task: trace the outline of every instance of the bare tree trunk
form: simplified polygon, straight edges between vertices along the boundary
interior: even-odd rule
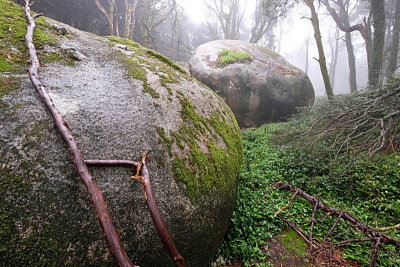
[[[244,14],[245,8],[241,12],[240,1],[238,0],[211,0],[212,4],[205,2],[205,3],[210,12],[210,15],[214,17],[218,22],[223,34],[224,39],[232,39],[236,40],[239,39],[240,33],[240,28]],[[243,2],[247,4],[247,0]]]
[[[263,36],[266,32],[267,31],[270,24],[270,19],[265,16],[264,11],[262,7],[263,1],[261,0],[256,0],[256,8],[254,16],[254,19],[251,31],[251,36],[249,42],[253,43],[257,43]]]
[[[383,68],[382,70],[383,74],[383,78],[384,80],[389,76],[388,71],[389,56],[391,48],[392,40],[392,28],[394,23],[395,9],[394,1],[398,2],[396,1],[398,0],[387,0],[386,3],[385,9],[386,17],[386,22],[385,29],[386,27],[385,36],[385,40],[383,56]]]
[[[306,52],[305,67],[305,72],[308,76],[309,66],[309,43],[310,37],[310,33],[308,30],[308,33],[306,41]]]
[[[135,15],[136,9],[138,2],[138,0],[133,0],[133,2],[129,2],[128,0],[124,0],[125,7],[124,22],[124,27],[123,36],[124,38],[133,39],[133,34],[135,26]]]
[[[107,12],[106,8],[98,1],[100,0],[94,0],[94,4],[95,3],[97,7],[106,18],[108,23],[108,29],[109,35],[115,35],[119,36],[118,25],[118,16],[114,16],[114,11],[117,12],[116,7],[114,0],[108,0],[108,3],[109,7]]]
[[[388,64],[388,73],[389,77],[391,77],[396,69],[397,65],[399,49],[399,45],[400,39],[399,41],[400,25],[400,0],[397,0],[396,3],[395,13],[394,17],[393,30],[391,46],[389,59]]]
[[[350,32],[346,32],[345,35],[345,39],[347,52],[348,56],[349,72],[350,92],[352,94],[356,92],[357,92],[357,88],[356,69],[355,58],[354,51],[351,34]]]
[[[154,31],[157,26],[166,21],[168,17],[176,11],[177,7],[176,0],[163,1],[149,0],[144,0],[141,8],[142,12],[140,27],[141,27],[141,31],[142,45],[149,48],[152,43],[153,49],[157,49],[155,39]]]
[[[350,91],[351,95],[357,91],[356,65],[356,62],[354,52],[354,48],[352,43],[352,39],[351,32],[345,32],[345,40],[348,57],[349,73],[349,77]],[[350,27],[349,9],[350,1],[347,1],[346,4],[341,0],[339,2],[340,13],[340,17],[343,22],[346,26],[346,27]]]
[[[314,31],[314,35],[317,45],[319,55],[319,59],[318,60],[325,87],[326,94],[329,100],[332,100],[334,97],[334,95],[330,80],[326,63],[326,59],[322,42],[321,32],[320,32],[318,15],[317,15],[314,4],[314,0],[305,0],[306,5],[308,6],[311,12],[311,20]]]
[[[376,86],[380,84],[382,71],[383,59],[383,55],[385,32],[385,16],[384,1],[380,0],[371,0],[371,15],[373,30],[374,28],[373,35],[373,39],[372,52],[369,63],[369,86]]]
[[[119,28],[119,13],[115,3],[115,0],[112,1],[113,7],[112,11],[113,10],[112,14],[114,21],[114,25],[113,23],[114,28],[114,32],[116,36],[120,37]]]
[[[339,47],[339,31],[338,27],[336,27],[335,36],[335,41],[334,45],[330,44],[331,48],[331,52],[332,56],[331,62],[329,70],[329,76],[331,80],[332,87],[334,90],[335,79],[336,69],[338,57]]]

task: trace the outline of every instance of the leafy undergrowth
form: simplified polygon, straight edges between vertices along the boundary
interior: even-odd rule
[[[292,194],[282,190],[268,190],[279,180],[301,188],[310,194],[317,196],[330,206],[348,212],[372,227],[378,228],[398,224],[400,216],[400,155],[396,153],[382,155],[378,154],[372,157],[355,160],[349,166],[347,157],[333,161],[317,150],[311,153],[291,145],[275,145],[272,141],[292,127],[291,123],[281,123],[265,125],[257,129],[250,129],[243,131],[244,157],[240,178],[237,204],[233,216],[230,227],[223,243],[220,247],[216,257],[231,262],[241,262],[246,266],[269,266],[268,254],[264,248],[266,241],[280,233],[286,227],[279,218],[274,217],[274,213],[287,204]],[[371,243],[357,244],[353,243],[341,247],[343,258],[355,260],[362,265],[369,265],[371,249]],[[299,222],[306,220],[310,220],[313,208],[309,203],[297,197],[290,210],[290,220]],[[389,256],[385,250],[381,250],[377,262],[378,266],[396,266],[400,264],[399,260]],[[329,224],[317,224],[314,229],[316,238],[322,238],[333,223]],[[400,231],[398,229],[384,232],[400,240]],[[348,233],[346,238],[352,239],[361,237],[361,235]],[[389,246],[385,246],[390,253],[399,253]]]

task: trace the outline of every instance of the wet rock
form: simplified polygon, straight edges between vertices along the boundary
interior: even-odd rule
[[[56,60],[43,63],[40,75],[56,106],[67,122],[86,159],[118,159],[139,160],[142,153],[152,151],[149,157],[150,173],[161,214],[172,237],[189,266],[206,266],[222,240],[229,223],[235,202],[242,151],[240,130],[228,106],[208,88],[192,78],[177,65],[160,55],[128,40],[114,38],[110,41],[63,25],[67,30],[67,36],[59,35],[54,49],[66,49],[84,55],[84,59],[69,65]],[[6,265],[27,266],[54,266],[58,265],[93,266],[110,266],[114,265],[88,196],[74,168],[67,147],[56,129],[52,119],[25,75],[17,88],[7,90],[0,98],[0,203],[0,261]],[[133,262],[141,266],[174,266],[156,232],[144,201],[142,185],[131,178],[133,169],[121,167],[90,167],[90,171],[103,193],[123,245]],[[122,50],[116,43],[127,48]],[[48,20],[49,26],[55,22]]]
[[[67,34],[67,30],[64,26],[56,24],[54,24],[53,27],[58,33],[62,35],[66,35]]]
[[[264,123],[284,120],[296,112],[300,108],[312,105],[315,95],[311,82],[305,73],[287,62],[283,57],[276,53],[252,43],[235,40],[219,40],[204,44],[197,48],[190,61],[190,71],[193,76],[219,94],[231,108],[235,115],[240,127],[247,127],[258,126]],[[250,55],[251,59],[230,63],[222,66],[220,53],[224,48],[233,51],[242,51]]]

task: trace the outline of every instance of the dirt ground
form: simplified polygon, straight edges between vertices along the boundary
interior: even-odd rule
[[[341,266],[356,267],[361,266],[359,263],[343,258],[343,252],[339,249],[335,249],[334,253],[334,257],[343,264],[341,264],[334,259],[328,257],[323,253],[310,253],[308,246],[302,238],[296,233],[294,234],[290,231],[285,231],[281,234],[274,237],[266,242],[262,249],[265,253],[269,255],[265,263],[269,263],[276,267],[343,267]],[[243,267],[243,263],[231,263],[223,267]]]

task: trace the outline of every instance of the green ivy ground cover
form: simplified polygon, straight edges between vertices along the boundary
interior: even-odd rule
[[[332,207],[346,211],[373,227],[384,227],[399,224],[400,212],[400,154],[395,154],[380,155],[356,161],[350,169],[344,160],[333,163],[317,151],[310,154],[291,146],[274,145],[272,141],[279,135],[289,129],[289,123],[265,125],[256,129],[248,129],[243,131],[244,157],[241,170],[237,203],[228,233],[216,256],[232,262],[238,261],[242,262],[247,266],[268,266],[268,255],[260,249],[267,240],[287,227],[273,214],[288,203],[291,193],[280,190],[275,190],[268,194],[269,189],[279,180],[301,188],[310,194],[317,196]],[[351,244],[342,247],[345,258],[357,260],[362,264],[368,265],[371,251],[370,244]],[[297,197],[290,211],[292,220],[301,221],[311,217],[313,206]],[[400,262],[390,258],[384,250],[378,258],[378,266],[399,266]],[[332,224],[326,226],[322,225],[315,225],[315,235],[322,237]],[[391,230],[384,232],[400,240],[400,230]],[[347,236],[351,239],[360,236]],[[389,251],[394,249],[387,246]]]

